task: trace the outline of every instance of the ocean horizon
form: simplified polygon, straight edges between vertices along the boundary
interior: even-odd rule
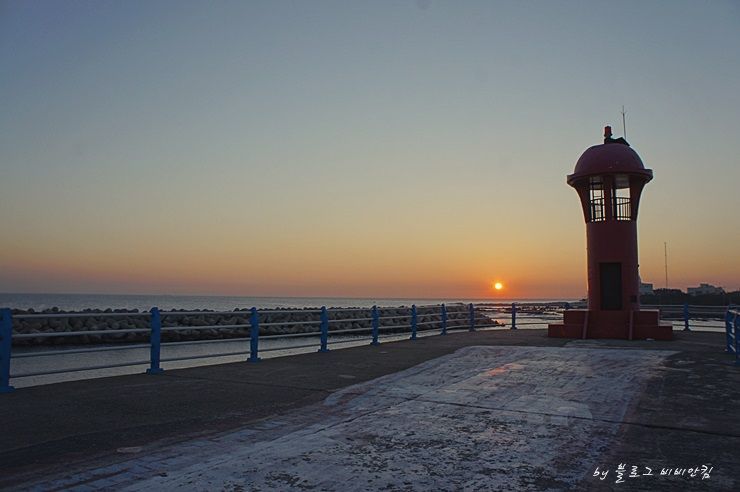
[[[298,297],[240,296],[153,294],[121,294],[47,293],[0,293],[0,307],[8,308],[40,311],[53,308],[70,311],[77,311],[85,309],[136,309],[145,311],[155,307],[162,309],[202,309],[231,311],[237,308],[276,308],[355,307],[424,305],[462,303],[561,302],[576,302],[578,299],[519,299],[487,298],[404,298],[382,297]]]

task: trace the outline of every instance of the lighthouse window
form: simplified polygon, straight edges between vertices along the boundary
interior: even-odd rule
[[[592,222],[597,222],[606,220],[604,209],[604,184],[601,177],[591,177],[589,184],[589,220]]]
[[[631,220],[631,205],[630,198],[629,177],[626,175],[616,175],[614,181],[614,188],[612,194],[612,207],[614,219],[620,221],[627,221]]]

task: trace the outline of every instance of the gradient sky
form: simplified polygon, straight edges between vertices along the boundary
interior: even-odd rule
[[[602,126],[610,123],[621,135],[621,106],[627,106],[627,138],[656,176],[644,192],[638,221],[642,280],[664,286],[663,243],[668,242],[670,287],[682,288],[704,282],[740,289],[740,89],[740,3],[728,1],[511,1],[270,1],[258,2],[118,1],[0,1],[0,292],[177,293],[256,295],[459,297],[488,297],[492,280],[504,281],[503,297],[582,297],[586,291],[585,227],[576,194],[564,181],[582,151],[601,142]]]

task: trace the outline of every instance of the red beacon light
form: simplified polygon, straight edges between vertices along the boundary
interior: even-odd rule
[[[637,235],[637,219],[640,197],[644,187],[653,177],[652,170],[646,169],[639,156],[622,137],[613,139],[611,127],[607,125],[604,130],[604,143],[588,148],[577,161],[573,174],[567,176],[567,183],[575,189],[579,195],[586,224],[588,285],[588,310],[565,310],[563,323],[549,325],[548,332],[549,337],[576,338],[653,339],[671,340],[673,326],[660,323],[658,310],[640,310]]]

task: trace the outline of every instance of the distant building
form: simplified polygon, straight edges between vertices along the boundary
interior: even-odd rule
[[[640,282],[639,289],[639,294],[642,295],[650,295],[654,294],[654,290],[653,285],[652,283],[646,283]]]
[[[687,290],[688,295],[695,296],[701,295],[726,294],[723,288],[704,283],[700,283],[699,287],[688,287]]]

